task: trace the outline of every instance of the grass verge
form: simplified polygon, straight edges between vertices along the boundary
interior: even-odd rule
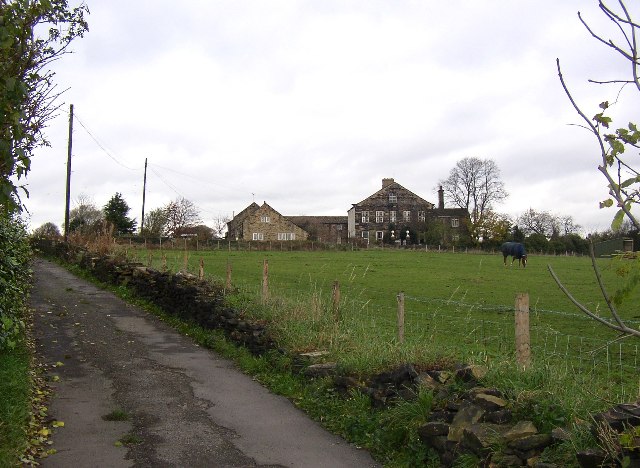
[[[27,429],[30,419],[31,411],[30,357],[29,349],[24,342],[20,342],[12,351],[0,351],[0,411],[0,466],[17,466],[28,445]]]

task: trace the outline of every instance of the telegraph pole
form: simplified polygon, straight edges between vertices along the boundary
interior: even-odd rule
[[[70,197],[70,187],[71,169],[72,147],[73,118],[73,104],[70,104],[69,120],[68,141],[68,152],[67,167],[66,190],[65,218],[64,231],[64,240],[66,243],[68,239],[69,227],[69,219]]]
[[[141,222],[140,233],[142,234],[144,226],[145,203],[146,187],[147,165],[147,158],[145,158],[144,175],[143,187],[142,208],[142,213]]]

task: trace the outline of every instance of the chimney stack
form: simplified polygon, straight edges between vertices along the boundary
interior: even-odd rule
[[[382,181],[382,188],[384,188],[394,183],[394,179],[392,178],[383,178]]]
[[[438,209],[442,210],[443,208],[444,210],[444,191],[441,185],[438,191]]]

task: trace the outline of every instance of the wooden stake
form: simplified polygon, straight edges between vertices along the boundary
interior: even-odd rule
[[[199,279],[202,280],[204,279],[204,262],[202,257],[200,258],[199,273]]]
[[[531,365],[530,332],[529,327],[529,297],[527,293],[520,293],[516,295],[515,306],[515,336],[517,359],[518,364],[525,370]]]
[[[340,285],[337,280],[333,282],[332,304],[333,308],[333,314],[336,321],[340,320],[340,313],[339,309],[340,297]]]
[[[162,270],[165,271],[167,270],[167,261],[165,253],[163,251],[162,256]]]
[[[263,302],[267,302],[267,301],[269,297],[268,280],[268,260],[265,259],[263,263],[263,273],[262,294],[262,298]]]
[[[397,314],[398,326],[398,339],[400,343],[404,343],[404,323],[405,309],[404,302],[405,304],[404,292],[400,292],[397,296],[398,308]]]
[[[227,260],[226,279],[226,290],[230,290],[232,286],[232,267],[231,263]]]

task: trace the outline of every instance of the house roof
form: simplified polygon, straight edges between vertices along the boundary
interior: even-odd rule
[[[260,207],[257,203],[253,202],[251,204],[234,216],[235,217],[226,224],[238,222],[242,220],[260,208]]]
[[[348,216],[286,216],[286,218],[295,224],[299,225],[308,223],[313,224],[347,224],[348,220]]]
[[[414,197],[421,203],[430,205],[435,206],[433,203],[429,202],[403,186],[392,179],[384,179],[390,181],[379,190],[358,203],[355,205],[365,204],[370,198],[376,197],[382,194],[387,193],[393,190],[399,190],[407,192],[413,197]]]

